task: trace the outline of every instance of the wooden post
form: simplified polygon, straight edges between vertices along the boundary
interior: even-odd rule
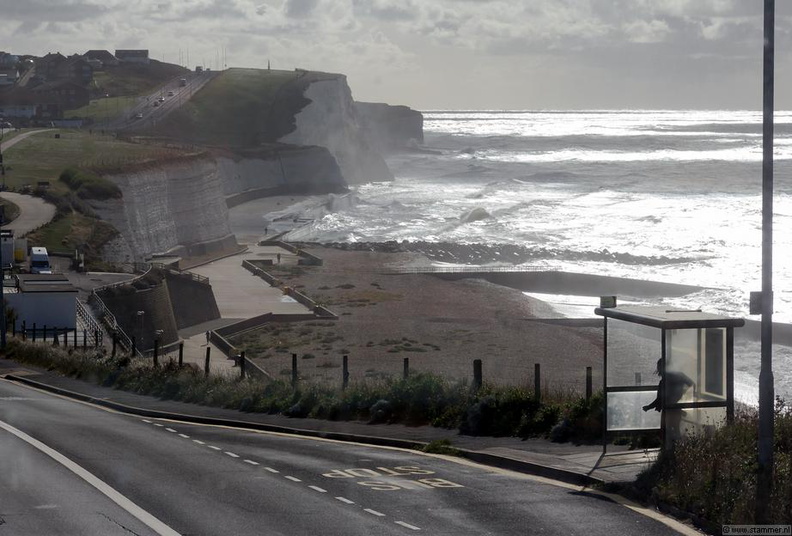
[[[33,326],[33,336],[32,338],[33,342],[36,342],[37,333],[36,324],[34,321]]]
[[[406,379],[409,377],[409,359],[410,358],[406,357],[403,360],[403,378]]]
[[[27,337],[27,334],[26,321],[23,320],[22,325],[22,340],[25,341],[26,341]]]
[[[54,335],[53,342],[53,346],[59,346],[60,344],[59,339],[58,332],[57,328],[54,328]]]
[[[586,399],[589,400],[592,396],[593,389],[592,386],[593,385],[592,378],[592,367],[586,367]]]
[[[536,362],[535,366],[534,379],[534,397],[537,403],[541,401],[541,383],[540,368],[540,364]]]
[[[298,354],[294,353],[292,355],[292,376],[291,380],[292,382],[292,386],[295,390],[297,388],[298,380],[297,356]]]
[[[74,341],[73,345],[74,349],[77,349],[78,345],[78,330],[76,326],[74,329]]]
[[[482,359],[475,359],[473,362],[473,386],[474,390],[479,390],[482,386],[483,382],[482,363]]]
[[[100,333],[98,329],[96,329],[94,335],[95,348],[98,347],[99,347],[100,342]]]
[[[47,325],[44,325],[43,328],[43,342],[46,342],[47,338]]]
[[[183,359],[184,343],[182,340],[179,345],[178,362],[178,366],[181,368],[183,365]]]
[[[210,368],[210,357],[211,347],[207,345],[206,349],[205,362],[205,376],[207,377],[209,376]]]
[[[87,348],[87,330],[85,329],[83,329],[83,350],[85,351]]]
[[[240,373],[241,379],[244,379],[246,375],[246,362],[245,351],[240,352],[240,364],[239,362],[240,369]]]
[[[342,360],[342,389],[345,390],[348,386],[349,379],[348,360],[348,355],[343,355]]]
[[[159,363],[158,357],[159,349],[159,340],[158,338],[154,340],[153,359],[153,363],[154,367],[158,367]]]
[[[112,357],[115,357],[117,349],[117,334],[115,330],[114,330],[112,334]]]

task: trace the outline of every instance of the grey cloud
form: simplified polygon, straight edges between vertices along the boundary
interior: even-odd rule
[[[285,6],[285,12],[288,17],[295,18],[304,18],[310,16],[311,14],[318,4],[318,0],[287,0]]]
[[[109,11],[112,7],[87,0],[0,0],[0,11],[4,20],[33,23],[37,23],[56,22],[73,22],[98,17]]]

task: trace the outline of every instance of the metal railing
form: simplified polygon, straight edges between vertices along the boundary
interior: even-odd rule
[[[103,337],[103,330],[101,326],[82,302],[76,299],[76,313],[78,318],[82,323],[85,329],[93,333],[99,333],[99,338]],[[99,344],[101,345],[102,341],[100,339]]]
[[[116,339],[119,344],[128,351],[132,353],[133,345],[131,340],[118,323],[114,315],[94,291],[89,297],[89,301],[93,302],[94,306],[99,309],[101,315],[101,319],[110,333],[115,333]],[[143,357],[139,349],[134,348],[136,356]]]

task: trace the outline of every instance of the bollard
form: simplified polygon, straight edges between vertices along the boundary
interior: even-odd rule
[[[117,335],[116,331],[113,331],[112,336],[112,357],[115,357],[117,348]]]
[[[158,357],[159,349],[159,339],[155,339],[154,343],[153,356],[153,363],[154,367],[158,367],[159,363]]]
[[[297,388],[298,380],[297,358],[297,354],[293,352],[292,357],[292,386],[295,390]]]
[[[240,364],[239,362],[240,369],[240,373],[241,379],[245,379],[246,371],[245,369],[246,365],[245,351],[240,352]]]
[[[136,343],[136,337],[134,336],[132,336],[131,341],[131,352],[132,356],[135,356],[137,352]]]
[[[206,349],[205,364],[205,370],[204,368],[205,376],[208,377],[209,376],[210,368],[210,357],[211,347],[207,345]]]
[[[179,343],[178,363],[180,369],[183,365],[183,355],[184,345],[183,341]]]
[[[33,326],[33,336],[32,338],[33,342],[36,342],[37,333],[36,324],[34,321]]]
[[[23,320],[22,325],[22,340],[26,342],[27,336],[26,321]]]
[[[349,380],[348,359],[348,355],[343,355],[342,360],[342,389],[347,389]]]
[[[405,357],[403,360],[403,378],[406,379],[409,377],[409,358]]]
[[[540,369],[540,364],[536,362],[535,366],[534,379],[534,397],[537,403],[541,401],[541,392]]]
[[[589,400],[592,396],[592,367],[586,367],[586,399]]]
[[[475,359],[473,362],[473,390],[479,390],[482,386],[483,382],[482,365],[482,359]]]

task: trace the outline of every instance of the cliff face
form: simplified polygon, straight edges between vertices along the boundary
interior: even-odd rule
[[[366,137],[362,121],[358,114],[345,75],[327,75],[310,80],[303,94],[311,102],[296,115],[294,131],[280,138],[280,142],[298,145],[314,145],[327,148],[335,158],[347,183],[354,184],[376,181],[392,180],[393,176],[379,153]]]
[[[395,106],[382,103],[375,103],[355,102],[356,109],[362,119],[363,125],[375,146],[379,151],[387,153],[410,147],[415,144],[422,144],[424,140],[423,135],[423,114],[406,106]]]
[[[155,253],[165,252],[180,245],[204,244],[214,242],[233,241],[228,221],[228,211],[223,194],[223,181],[214,161],[208,158],[200,158],[163,164],[109,176],[122,190],[123,199],[94,203],[94,208],[101,218],[112,224],[121,234],[105,248],[103,256],[111,262],[124,262],[141,260]]]

